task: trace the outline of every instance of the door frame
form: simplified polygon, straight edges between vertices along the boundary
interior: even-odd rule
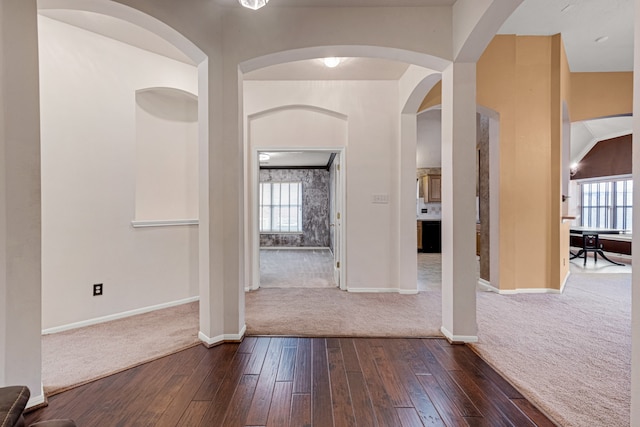
[[[339,161],[341,176],[338,188],[339,194],[334,195],[341,205],[341,224],[340,241],[334,243],[338,248],[340,267],[339,271],[340,289],[347,290],[346,273],[346,241],[345,236],[347,227],[346,200],[346,155],[344,147],[327,148],[323,147],[281,147],[273,148],[260,146],[251,148],[250,156],[251,174],[250,188],[252,193],[250,207],[251,234],[250,239],[252,287],[246,290],[256,290],[260,288],[260,243],[259,220],[259,152],[267,151],[272,152],[307,151],[336,153],[336,157]],[[330,223],[333,218],[329,218]],[[334,254],[334,263],[336,262]]]

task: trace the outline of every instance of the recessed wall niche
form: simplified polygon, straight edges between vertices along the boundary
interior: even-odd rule
[[[181,220],[198,218],[198,113],[197,96],[178,89],[163,87],[136,90],[136,179],[135,216],[136,220]]]

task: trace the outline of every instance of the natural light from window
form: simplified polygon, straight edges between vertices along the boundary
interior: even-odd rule
[[[592,228],[604,228],[632,231],[632,207],[633,179],[618,179],[584,182],[581,185],[581,212],[582,226]]]
[[[260,233],[298,233],[302,232],[302,182],[261,182],[259,194],[260,208]]]

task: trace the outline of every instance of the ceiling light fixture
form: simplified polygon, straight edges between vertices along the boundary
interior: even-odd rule
[[[323,59],[323,61],[324,65],[329,68],[333,68],[337,66],[341,62],[341,58],[333,57],[327,57]]]
[[[244,7],[254,10],[256,10],[266,5],[267,4],[269,0],[239,0],[239,3]]]

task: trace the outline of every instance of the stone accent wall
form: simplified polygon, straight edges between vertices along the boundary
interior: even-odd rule
[[[260,174],[260,182],[302,182],[302,211],[303,233],[260,233],[260,247],[329,247],[329,211],[330,205],[329,186],[330,180],[329,171],[321,169],[261,169]]]
[[[479,166],[478,181],[479,210],[480,224],[480,277],[490,283],[490,223],[489,219],[490,211],[489,186],[489,118],[478,113],[477,127],[478,168]]]

